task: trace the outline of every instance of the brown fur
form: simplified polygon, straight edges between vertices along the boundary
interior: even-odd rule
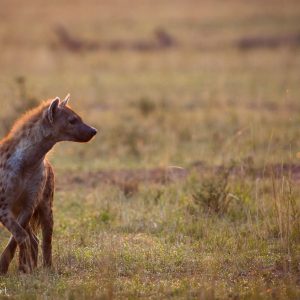
[[[97,133],[95,129],[83,123],[80,117],[66,105],[70,97],[68,95],[62,103],[58,98],[43,103],[39,106],[26,114],[16,122],[9,134],[0,142],[0,222],[13,234],[0,258],[0,273],[6,273],[10,263],[14,256],[17,246],[20,248],[19,269],[25,272],[30,271],[37,265],[38,251],[38,239],[36,235],[38,229],[41,228],[43,240],[42,248],[43,252],[44,266],[52,266],[52,241],[53,221],[52,206],[54,190],[54,174],[51,166],[45,156],[57,142],[64,141],[87,142]]]

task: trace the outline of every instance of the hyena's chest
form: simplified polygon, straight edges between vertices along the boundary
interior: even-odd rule
[[[44,176],[44,170],[41,168],[28,172],[16,169],[15,171],[8,165],[2,167],[0,163],[0,191],[4,196],[8,205],[11,209],[14,214],[18,215],[23,208],[27,206],[36,206],[36,203],[40,200],[45,181]]]

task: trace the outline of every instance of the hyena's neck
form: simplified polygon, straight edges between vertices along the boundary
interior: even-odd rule
[[[20,128],[12,135],[8,137],[6,141],[2,145],[1,149],[2,155],[5,155],[7,159],[7,163],[12,169],[21,171],[26,172],[31,170],[33,171],[40,166],[43,162],[47,153],[51,150],[55,143],[51,138],[47,138],[43,133],[43,125],[41,121],[37,120],[36,122],[32,123],[31,122],[31,126],[25,126]]]

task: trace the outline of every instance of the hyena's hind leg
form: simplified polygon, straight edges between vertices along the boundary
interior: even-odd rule
[[[52,265],[52,245],[53,225],[53,216],[52,209],[48,209],[44,211],[43,212],[43,216],[41,220],[42,240],[43,263],[44,268],[45,267],[51,267]]]
[[[39,220],[42,232],[42,241],[43,263],[43,267],[52,267],[52,246],[53,224],[53,213],[52,208],[54,193],[54,174],[52,169],[49,163],[47,167],[48,172],[48,176],[44,192],[43,199],[38,211],[39,216]]]

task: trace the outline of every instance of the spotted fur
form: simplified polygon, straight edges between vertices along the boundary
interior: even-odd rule
[[[70,95],[62,101],[58,98],[44,102],[39,106],[26,114],[16,122],[10,132],[0,143],[0,222],[13,234],[0,258],[0,273],[5,274],[18,246],[20,250],[19,261],[19,269],[25,272],[31,271],[37,265],[38,249],[38,239],[36,235],[38,229],[41,228],[43,240],[42,247],[43,252],[44,266],[52,266],[52,242],[53,220],[52,206],[54,191],[54,175],[52,167],[45,157],[57,142],[64,141],[87,142],[97,133],[96,129],[86,125],[78,115],[67,105]]]

